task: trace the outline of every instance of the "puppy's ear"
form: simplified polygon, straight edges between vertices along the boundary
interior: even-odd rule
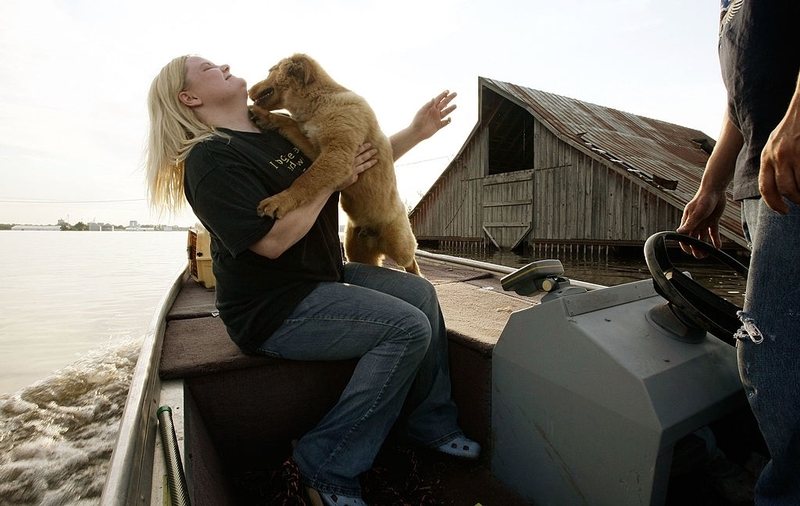
[[[304,55],[296,54],[291,59],[292,64],[288,73],[305,87],[315,82],[317,78],[316,74],[315,67],[310,59]]]

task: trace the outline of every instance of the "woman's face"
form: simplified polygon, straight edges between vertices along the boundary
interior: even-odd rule
[[[225,101],[233,99],[247,100],[247,86],[245,80],[231,74],[229,65],[217,65],[203,58],[196,56],[191,56],[186,59],[186,85],[182,93],[187,93],[193,98],[198,99],[207,104],[217,101]]]

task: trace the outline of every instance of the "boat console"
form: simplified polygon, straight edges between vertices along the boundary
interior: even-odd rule
[[[571,290],[558,260],[537,261],[503,278],[503,288],[530,293],[540,289],[549,293],[543,303],[512,314],[494,349],[492,363],[492,472],[533,504],[664,505],[677,443],[700,430],[710,448],[715,444],[706,427],[748,406],[737,370],[736,350],[730,343],[738,308],[700,286],[669,263],[665,241],[684,241],[708,250],[709,245],[671,232],[653,235],[645,245],[645,254],[653,279],[590,291]],[[748,269],[718,250],[709,251],[745,277]]]

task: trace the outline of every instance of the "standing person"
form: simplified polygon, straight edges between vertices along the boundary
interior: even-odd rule
[[[425,278],[381,267],[343,262],[338,232],[338,192],[374,164],[375,150],[363,145],[354,158],[351,177],[278,220],[256,215],[259,200],[284,190],[312,163],[296,148],[274,132],[261,132],[249,121],[246,81],[231,74],[228,65],[217,65],[198,56],[184,56],[172,60],[153,81],[149,98],[151,126],[147,164],[151,202],[174,210],[185,198],[210,234],[218,311],[233,341],[245,352],[299,360],[339,360],[359,357],[354,373],[335,407],[296,445],[293,455],[305,484],[319,493],[325,505],[364,505],[358,476],[369,468],[391,428],[398,421],[409,441],[459,457],[478,458],[480,445],[466,438],[457,424],[457,408],[451,398],[446,332],[435,289]],[[415,116],[410,126],[390,138],[395,159],[449,123],[454,93],[444,92],[425,105]]]
[[[771,459],[760,476],[755,489],[755,505],[800,505],[800,258],[800,90],[800,45],[797,38],[800,24],[800,3],[795,0],[722,0],[719,51],[722,73],[728,93],[728,107],[719,140],[709,160],[697,194],[686,206],[678,231],[721,246],[718,224],[725,205],[725,189],[732,180],[734,197],[742,202],[742,223],[752,252],[744,306],[740,315],[743,325],[736,336],[740,374],[751,406],[770,452]]]

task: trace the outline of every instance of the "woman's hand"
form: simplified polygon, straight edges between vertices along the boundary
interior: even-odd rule
[[[416,114],[411,123],[410,127],[416,134],[419,142],[432,136],[442,128],[450,124],[451,120],[449,116],[458,106],[454,104],[450,106],[450,102],[458,95],[454,92],[450,92],[446,90],[441,93],[423,106]]]
[[[372,147],[370,143],[365,143],[358,148],[351,171],[350,177],[341,184],[335,191],[341,191],[357,181],[360,174],[366,170],[374,166],[379,161],[375,157],[378,151]]]
[[[454,92],[444,91],[428,102],[417,112],[409,126],[390,137],[393,153],[393,160],[397,160],[420,142],[432,136],[442,128],[450,124],[451,120],[449,114],[456,109],[457,105],[449,103],[458,95]]]

